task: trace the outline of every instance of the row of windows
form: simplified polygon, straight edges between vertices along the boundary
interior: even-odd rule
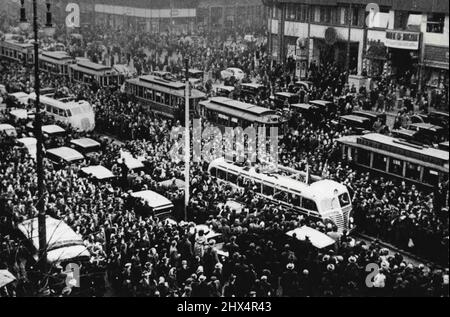
[[[354,148],[352,150],[352,157],[356,156],[358,164],[395,175],[415,181],[419,181],[426,184],[436,186],[439,181],[439,173],[438,171],[409,162],[404,161],[377,153],[373,153],[359,148],[356,153]],[[371,159],[372,154],[373,158]]]
[[[86,83],[90,83],[94,81],[95,80],[102,86],[113,86],[118,84],[124,80],[122,79],[119,80],[119,76],[113,75],[105,75],[107,76],[101,75],[95,76],[78,71],[74,70],[72,74],[72,78],[77,81],[85,82]]]
[[[21,61],[24,59],[24,56],[22,52],[12,49],[3,47],[2,46],[0,51],[2,56],[9,58],[15,59]],[[28,61],[29,60],[32,58],[32,54],[30,53],[28,57]]]
[[[130,84],[129,86],[132,94],[140,98],[150,101],[163,104],[172,107],[177,108],[184,105],[184,98],[176,96],[166,93],[141,86],[134,85]]]
[[[318,210],[316,203],[313,200],[305,198],[301,196],[286,192],[274,187],[270,184],[262,183],[258,180],[254,180],[256,185],[258,188],[258,192],[266,196],[270,196],[279,201],[313,212],[317,212]],[[215,168],[211,168],[210,172],[212,176],[214,176],[220,179],[225,180],[234,184],[240,187],[245,187],[251,180],[242,176],[237,175],[228,171],[228,172],[224,170]]]
[[[350,21],[352,26],[362,27],[364,24],[366,14],[364,8],[360,7],[352,7],[318,6],[299,5],[293,4],[287,4],[285,12],[285,19],[289,21],[306,22],[329,24],[338,25],[348,25]],[[281,14],[281,9],[273,9],[273,18],[278,19]]]

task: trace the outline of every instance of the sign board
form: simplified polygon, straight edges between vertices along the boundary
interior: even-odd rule
[[[411,32],[395,30],[387,30],[386,33],[385,46],[393,48],[413,50],[418,50],[419,48],[420,36],[420,32]]]

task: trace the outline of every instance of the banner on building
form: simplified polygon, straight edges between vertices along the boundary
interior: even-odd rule
[[[420,32],[413,32],[394,30],[387,30],[386,33],[385,45],[388,47],[393,48],[413,50],[418,50],[420,41]]]

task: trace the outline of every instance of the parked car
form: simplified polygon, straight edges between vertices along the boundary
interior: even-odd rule
[[[344,115],[339,117],[339,123],[346,126],[358,134],[362,134],[366,132],[370,132],[372,130],[372,126],[371,121],[369,118],[362,117],[354,115]]]
[[[286,92],[278,92],[273,95],[275,96],[271,96],[271,100],[273,100],[276,106],[276,107],[281,109],[285,107],[286,103],[286,101],[290,105],[299,103],[299,97],[297,94]]]

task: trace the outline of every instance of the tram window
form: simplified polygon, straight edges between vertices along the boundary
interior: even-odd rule
[[[432,185],[434,186],[438,184],[439,179],[439,175],[438,171],[437,171],[427,168],[424,169],[423,179],[422,181],[427,184]]]
[[[46,111],[50,113],[52,112],[52,107],[50,105],[46,105]]]
[[[420,167],[419,165],[407,162],[406,161],[406,166],[405,177],[409,179],[418,180],[420,180]]]
[[[403,174],[403,161],[397,159],[391,158],[390,161],[389,168],[389,172],[394,174],[402,176]]]
[[[217,176],[219,179],[226,180],[226,171],[219,169],[217,171]]]
[[[313,211],[317,211],[317,207],[316,203],[312,200],[306,198],[302,198],[302,203],[301,207],[308,210]]]
[[[387,157],[383,155],[375,153],[374,152],[373,164],[373,168],[384,171],[386,170],[387,161]]]
[[[366,150],[360,149],[358,149],[358,151],[357,162],[362,165],[366,166],[370,166],[370,152]]]
[[[237,185],[241,187],[244,187],[245,185],[245,180],[242,176],[238,176],[237,179]]]
[[[71,111],[70,110],[66,110],[66,115],[67,117],[71,117],[72,115]]]
[[[142,98],[143,96],[144,90],[142,86],[138,86],[138,91],[137,95]]]

